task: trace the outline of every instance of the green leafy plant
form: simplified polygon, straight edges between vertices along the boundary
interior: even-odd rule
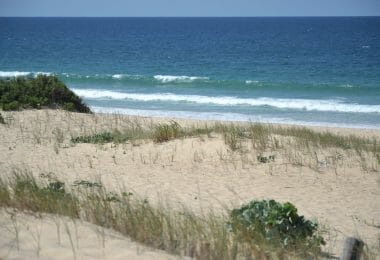
[[[295,249],[305,247],[319,247],[324,244],[323,238],[317,234],[318,227],[317,223],[307,220],[302,216],[298,215],[296,207],[289,202],[282,204],[273,200],[264,200],[260,201],[252,201],[238,209],[232,210],[230,214],[230,220],[228,224],[233,233],[240,238],[249,242],[266,240],[274,245],[289,249]]]

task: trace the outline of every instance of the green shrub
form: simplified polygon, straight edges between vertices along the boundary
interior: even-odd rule
[[[9,111],[14,110],[12,111],[18,110],[20,109],[20,105],[18,101],[12,101],[8,103],[3,103],[2,105],[2,109],[5,111]]]
[[[72,111],[87,113],[91,112],[88,106],[84,104],[80,97],[79,97],[68,88],[64,83],[54,76],[38,75],[36,78],[20,77],[12,79],[6,79],[0,80],[0,104],[3,110],[18,110],[24,108],[34,108],[39,109],[43,107],[52,108],[61,108]]]
[[[0,124],[5,124],[5,121],[1,113],[0,114]]]
[[[297,214],[297,210],[295,206],[289,202],[282,204],[272,200],[264,200],[260,201],[252,201],[238,209],[234,209],[230,214],[229,226],[235,235],[248,242],[257,241],[270,241],[271,244],[289,249],[299,249],[305,247],[315,247],[319,248],[324,242],[323,238],[317,234],[318,225]]]
[[[75,106],[72,102],[68,102],[63,105],[63,109],[68,111],[73,112],[75,111]]]

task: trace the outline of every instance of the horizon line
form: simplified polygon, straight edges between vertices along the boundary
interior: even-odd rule
[[[308,16],[296,15],[294,16],[286,15],[284,16],[0,16],[0,18],[350,18],[359,17],[357,18],[364,17],[380,17],[380,15],[312,15]]]

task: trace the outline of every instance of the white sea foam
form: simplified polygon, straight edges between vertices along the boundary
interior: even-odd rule
[[[198,80],[206,80],[210,79],[207,77],[203,77],[187,76],[181,76],[163,75],[155,75],[154,78],[155,79],[163,83],[176,82],[180,82],[184,83],[191,82]]]
[[[120,79],[124,77],[124,75],[122,74],[116,74],[112,75],[112,78],[116,79]]]
[[[37,77],[37,75],[46,75],[48,76],[52,74],[53,73],[47,72],[29,72],[11,71],[0,71],[0,77],[16,77],[32,75],[35,77]]]
[[[0,71],[0,77],[13,77],[26,76],[31,74],[31,72],[27,72],[13,71]]]
[[[245,83],[248,84],[256,84],[260,82],[256,80],[255,80],[246,80]]]
[[[83,89],[73,89],[74,92],[81,97],[95,99],[102,99],[106,98],[111,99],[127,99],[147,102],[152,101],[185,102],[189,102],[201,104],[206,104],[228,106],[235,106],[239,105],[252,106],[268,106],[283,109],[294,109],[310,111],[326,111],[345,112],[380,113],[380,105],[367,105],[351,103],[346,103],[342,100],[331,99],[329,100],[297,99],[269,98],[265,97],[257,98],[242,98],[227,96],[219,96],[215,97],[195,95],[179,95],[171,93],[144,94],[132,93],[125,93],[105,90]]]
[[[295,120],[288,118],[276,118],[272,117],[268,118],[260,116],[235,113],[202,112],[186,111],[174,111],[152,110],[132,109],[124,108],[104,107],[92,106],[91,110],[97,113],[124,114],[138,116],[160,117],[205,120],[239,121],[251,122],[268,123],[297,125],[314,126],[325,126],[336,127],[353,128],[380,129],[380,126],[366,125],[344,124],[321,122],[310,122]]]
[[[35,76],[33,77],[37,77],[39,75],[44,75],[49,76],[53,74],[54,73],[48,72],[33,72],[31,73]]]
[[[344,85],[340,85],[339,87],[346,88],[353,88],[356,86],[349,84],[342,84]]]

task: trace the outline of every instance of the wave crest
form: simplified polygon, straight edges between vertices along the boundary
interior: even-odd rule
[[[30,76],[31,75],[35,77],[37,77],[39,75],[52,75],[52,73],[50,72],[33,72],[15,71],[0,71],[0,78],[6,78]]]
[[[180,83],[187,83],[199,80],[209,80],[209,78],[207,77],[186,76],[181,76],[163,75],[155,75],[154,78],[155,79],[163,83],[177,82]]]
[[[81,97],[93,99],[102,99],[106,98],[119,100],[126,99],[145,102],[157,101],[170,102],[186,102],[202,104],[207,104],[225,106],[268,106],[281,109],[293,109],[309,111],[321,111],[326,112],[330,111],[337,112],[360,113],[380,113],[380,105],[367,105],[352,103],[345,103],[340,100],[324,100],[302,99],[270,98],[265,97],[255,98],[243,98],[227,96],[219,96],[215,97],[195,95],[179,95],[171,93],[142,94],[138,93],[127,93],[104,90],[82,89],[73,89],[74,92]]]
[[[257,84],[260,82],[257,80],[246,80],[245,83],[248,84]]]
[[[13,77],[26,76],[30,74],[30,72],[26,72],[14,71],[0,71],[0,77]]]

